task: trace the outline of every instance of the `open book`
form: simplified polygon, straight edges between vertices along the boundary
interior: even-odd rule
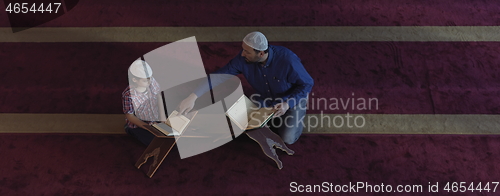
[[[270,120],[274,114],[276,110],[271,107],[266,107],[258,108],[249,98],[243,95],[227,110],[226,114],[231,120],[234,123],[242,130],[250,130],[263,127]]]
[[[186,129],[191,121],[197,113],[199,111],[194,111],[189,113],[185,115],[181,115],[177,116],[179,112],[174,110],[169,116],[166,120],[166,123],[162,123],[154,124],[152,126],[164,134],[168,136],[178,136],[182,134]],[[171,132],[166,130],[172,130]]]

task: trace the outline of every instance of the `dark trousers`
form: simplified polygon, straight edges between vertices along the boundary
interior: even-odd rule
[[[139,127],[135,128],[131,128],[127,126],[125,128],[126,133],[132,136],[138,140],[142,143],[147,146],[149,145],[155,136],[147,130]]]
[[[271,130],[275,132],[280,135],[283,140],[286,144],[292,144],[296,142],[301,135],[304,127],[303,121],[306,113],[307,99],[300,99],[299,103],[292,108],[291,108],[283,115],[279,117],[274,118],[267,124],[270,126]]]

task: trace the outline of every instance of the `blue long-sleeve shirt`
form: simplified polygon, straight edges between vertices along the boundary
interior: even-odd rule
[[[226,65],[211,74],[227,74],[234,75],[243,74],[249,83],[255,90],[258,95],[251,96],[261,104],[262,108],[272,106],[283,101],[287,102],[292,109],[300,99],[306,98],[312,88],[314,81],[305,69],[301,62],[300,58],[290,50],[281,46],[270,46],[268,58],[264,66],[260,63],[247,63],[244,57],[241,56],[241,52]],[[199,97],[205,93],[208,89],[199,88],[194,93]],[[220,81],[215,82],[212,80],[213,87],[217,85]]]

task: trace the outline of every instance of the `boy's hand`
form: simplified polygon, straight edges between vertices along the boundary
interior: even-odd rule
[[[188,97],[181,102],[178,107],[179,109],[179,113],[177,114],[178,116],[181,115],[187,114],[189,112],[193,109],[195,102],[198,97],[193,93],[191,93]]]
[[[286,113],[286,112],[289,108],[289,106],[287,102],[281,102],[283,103],[279,103],[274,106],[274,110],[275,108],[276,110],[274,117],[279,117]]]
[[[147,123],[138,118],[133,114],[131,114],[127,113],[126,115],[125,113],[125,117],[131,122],[139,127],[143,128],[144,129],[148,129],[144,126],[148,125]]]

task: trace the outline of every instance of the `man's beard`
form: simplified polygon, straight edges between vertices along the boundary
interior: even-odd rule
[[[253,64],[257,62],[252,62],[247,59],[248,58],[245,58],[245,62],[248,64]]]
[[[248,64],[251,64],[258,63],[260,59],[258,59],[255,61],[251,61],[247,58],[245,58],[245,62]]]

